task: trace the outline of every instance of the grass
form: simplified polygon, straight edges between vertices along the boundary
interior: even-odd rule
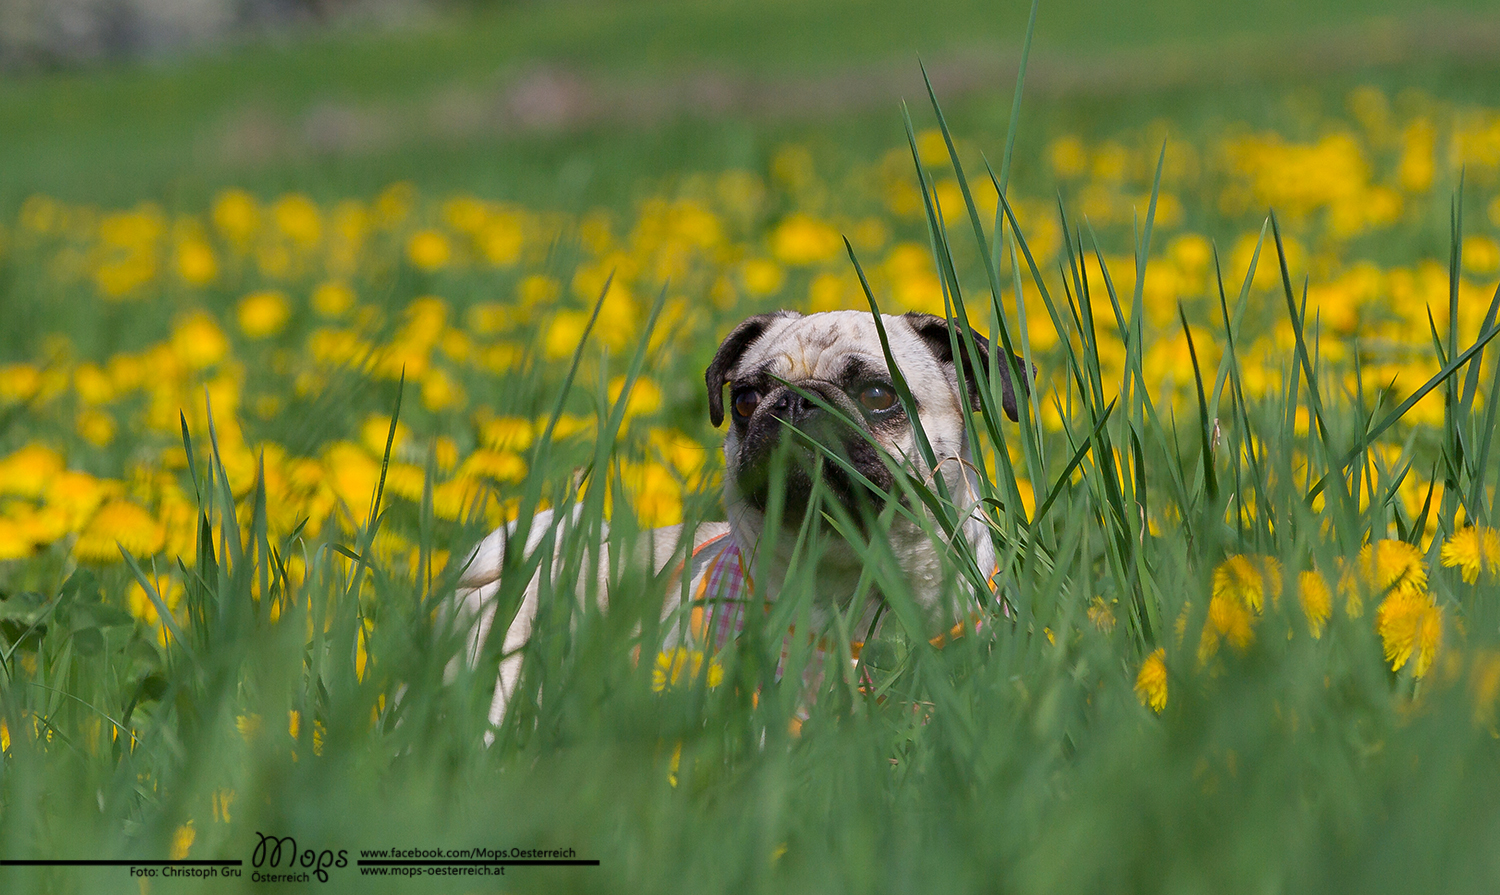
[[[486,746],[488,689],[502,655],[494,638],[471,666],[465,629],[444,609],[464,553],[495,517],[444,513],[439,435],[479,451],[463,414],[430,408],[416,373],[374,373],[352,362],[319,400],[295,397],[303,332],[324,325],[298,302],[284,339],[232,339],[244,400],[204,407],[202,376],[170,427],[186,468],[161,470],[191,505],[179,567],[164,549],[128,550],[122,562],[78,560],[75,538],[0,565],[0,858],[242,858],[240,881],[134,879],[123,869],[0,867],[4,891],[262,891],[249,877],[261,834],[290,835],[336,890],[1255,892],[1489,891],[1495,878],[1500,566],[1477,549],[1473,582],[1446,558],[1465,532],[1494,524],[1496,315],[1487,279],[1478,315],[1462,237],[1481,231],[1492,183],[1470,183],[1448,204],[1327,250],[1412,266],[1438,245],[1448,273],[1429,333],[1405,334],[1433,361],[1388,387],[1383,343],[1354,348],[1291,254],[1292,221],[1269,221],[1249,271],[1216,251],[1206,295],[1186,295],[1167,325],[1186,335],[1173,390],[1151,372],[1168,337],[1150,295],[1165,236],[1161,166],[1133,223],[1096,226],[1060,202],[1061,249],[1049,254],[1008,205],[982,212],[985,181],[1003,179],[1009,104],[912,111],[909,135],[922,198],[918,222],[945,307],[1041,367],[1046,378],[1014,424],[998,408],[993,369],[977,370],[987,401],[970,420],[1009,617],[987,606],[985,624],[939,649],[930,645],[880,531],[852,538],[893,611],[856,671],[831,658],[814,699],[774,680],[783,624],[809,619],[816,594],[794,580],[763,625],[679,676],[657,650],[665,582],[629,561],[611,568],[609,614],[569,598],[569,583],[607,535],[613,557],[628,555],[647,507],[629,500],[643,447],[629,384],[665,383],[663,418],[706,442],[696,377],[738,307],[671,319],[671,292],[638,295],[639,330],[598,322],[571,357],[545,359],[550,323],[522,322],[508,337],[532,347],[499,373],[463,378],[478,404],[541,423],[546,434],[521,448],[527,474],[495,486],[513,516],[580,501],[579,521],[551,530],[567,565],[542,583],[546,602],[514,709]],[[228,317],[259,272],[197,291],[161,286],[158,302],[103,303],[88,284],[52,281],[48,242],[10,249],[6,297],[68,295],[72,309],[36,308],[6,336],[16,354],[54,328],[74,333],[81,359],[141,350],[200,305]],[[352,434],[375,411],[373,475],[337,492],[347,509],[314,533],[283,480],[294,466],[234,442],[238,426],[300,458]],[[412,324],[402,300],[439,291],[461,312],[520,291],[521,270],[454,267],[435,273],[396,261],[356,282],[388,314],[378,344]],[[571,849],[600,867],[509,867],[504,877],[372,879],[357,867],[363,849]],[[130,433],[101,449],[56,427],[75,418],[69,397],[6,404],[5,447],[68,437],[70,464],[110,468],[126,488],[163,433]],[[657,185],[639,157],[698,126],[625,138],[611,156],[622,195]],[[570,286],[587,253],[564,240],[524,263]],[[333,196],[385,171],[444,157],[415,151],[321,183]],[[890,305],[875,259],[849,242],[847,276],[868,274],[859,301]],[[953,525],[954,507],[919,481],[897,480],[936,530]],[[1009,199],[1045,175],[1023,126]],[[711,471],[684,498],[687,522],[719,516]],[[500,601],[509,609],[539,561],[512,555]],[[1210,233],[1225,218],[1205,186],[1186,214]],[[588,135],[533,144],[535,170],[566,147],[588,154]],[[762,254],[772,224],[757,217],[731,246]],[[988,166],[963,141],[968,116],[986,122]],[[1209,134],[1217,119],[1206,93],[1179,106]],[[393,229],[370,254],[401,258],[408,232]],[[311,168],[264,173],[265,183],[301,185]],[[1415,420],[1425,390],[1443,399],[1435,421]],[[795,278],[763,301],[798,300],[808,284]],[[583,313],[564,292],[539,312]],[[1247,87],[1235,102],[1264,109],[1264,93]],[[1374,314],[1355,336],[1387,340]],[[49,363],[77,378],[80,359],[53,356]],[[786,680],[816,655],[795,647]],[[263,394],[286,402],[268,416],[253,408]],[[767,218],[802,210],[789,192]],[[956,555],[952,575],[988,578]],[[715,160],[712,145],[671,159]],[[587,415],[586,438],[561,433]],[[152,379],[172,379],[163,353]],[[961,201],[936,196],[951,181]]]

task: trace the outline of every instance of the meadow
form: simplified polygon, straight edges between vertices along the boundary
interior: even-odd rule
[[[625,136],[603,189],[461,188],[462,174],[403,169],[409,147],[346,180],[196,170],[175,193],[139,158],[140,195],[105,203],[40,166],[0,229],[0,859],[244,859],[241,879],[133,878],[125,868],[0,867],[4,891],[263,891],[248,875],[260,835],[293,836],[335,889],[410,891],[1492,891],[1499,876],[1500,540],[1494,504],[1500,244],[1500,97],[1385,76],[1245,92],[1240,103],[1181,96],[1168,114],[1091,114],[1087,99],[1051,112],[1029,137],[1003,102],[959,101],[951,123],[924,95],[901,117],[769,127],[778,138],[737,165],[628,161],[653,136]],[[775,679],[780,625],[804,619],[813,594],[792,587],[767,622],[721,653],[659,652],[657,607],[669,584],[626,562],[613,569],[609,615],[554,599],[529,650],[517,707],[495,731],[485,721],[500,644],[466,664],[467,630],[443,610],[469,548],[494,525],[578,501],[581,521],[551,533],[577,564],[606,536],[618,553],[645,527],[719,517],[719,437],[708,422],[701,374],[723,334],[750,312],[874,307],[954,315],[1038,365],[1037,386],[1017,425],[988,405],[971,420],[1007,610],[945,644],[919,631],[879,533],[857,543],[894,611],[854,664],[794,647],[785,681],[826,660],[815,694]],[[507,867],[505,877],[371,879],[361,849],[571,850],[599,867]],[[902,483],[943,524],[954,508],[917,482]],[[501,601],[512,606],[530,569],[515,562]],[[581,137],[542,137],[535,157]],[[509,159],[491,179],[543,163]]]

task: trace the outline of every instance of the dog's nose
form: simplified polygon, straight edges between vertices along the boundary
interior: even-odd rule
[[[773,417],[795,425],[800,423],[820,412],[820,408],[805,396],[789,389],[785,389],[772,405],[771,412]]]

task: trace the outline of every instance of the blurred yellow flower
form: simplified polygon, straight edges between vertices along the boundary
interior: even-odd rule
[[[1262,611],[1268,593],[1273,601],[1279,599],[1282,578],[1280,563],[1272,557],[1232,555],[1214,569],[1212,581],[1212,595],[1217,598],[1221,596],[1238,600],[1255,613]]]
[[[1500,574],[1500,531],[1487,527],[1470,525],[1458,531],[1445,542],[1441,549],[1440,560],[1444,567],[1459,567],[1463,581],[1470,584],[1477,583],[1481,568],[1492,576]]]
[[[1168,696],[1168,677],[1165,662],[1165,648],[1158,648],[1146,658],[1138,672],[1135,684],[1135,693],[1142,704],[1159,713],[1165,708]]]
[[[1323,576],[1313,569],[1299,574],[1299,602],[1307,619],[1313,638],[1320,638],[1331,613],[1332,598],[1328,585]]]
[[[121,560],[120,551],[122,547],[136,557],[148,557],[160,551],[165,539],[165,531],[159,522],[145,509],[130,501],[116,500],[103,506],[80,534],[74,548],[75,555],[82,561],[97,562],[112,562]]]
[[[519,481],[525,477],[527,469],[525,461],[515,453],[486,450],[478,450],[469,455],[460,467],[458,474],[459,478],[486,478],[500,482],[512,482]]]
[[[1053,172],[1059,177],[1065,179],[1075,178],[1085,173],[1088,165],[1088,151],[1082,140],[1074,135],[1066,135],[1051,141],[1046,150],[1046,155]]]
[[[805,214],[798,213],[788,217],[773,230],[770,239],[771,250],[775,257],[783,263],[801,266],[835,260],[843,250],[843,241],[838,231],[827,223]]]
[[[1388,595],[1377,610],[1377,630],[1382,640],[1386,660],[1391,663],[1392,670],[1401,670],[1416,653],[1413,676],[1419,678],[1425,675],[1441,645],[1444,612],[1428,594],[1419,591],[1398,589]]]
[[[11,519],[0,517],[0,562],[24,558],[30,555],[34,548],[33,542],[20,525]]]
[[[202,238],[185,238],[176,244],[176,266],[179,277],[189,285],[202,286],[213,282],[218,276],[218,261],[211,246]]]
[[[677,686],[685,671],[689,680],[696,681],[703,675],[705,660],[707,661],[706,683],[709,688],[715,688],[722,683],[724,672],[722,665],[715,659],[705,657],[704,652],[679,647],[669,651],[659,652],[653,670],[652,688],[654,692],[661,692],[669,687]]]
[[[476,240],[481,252],[489,263],[496,266],[505,266],[513,264],[519,260],[523,244],[524,231],[520,220],[514,214],[502,214],[494,217],[476,234]]]
[[[660,387],[647,376],[639,376],[633,384],[626,403],[625,416],[627,420],[639,416],[655,413],[662,406],[662,395]],[[625,377],[621,376],[612,380],[609,385],[608,395],[611,402],[618,402],[625,384]]]
[[[172,860],[181,860],[186,858],[195,838],[194,821],[189,820],[174,831],[172,844],[170,850],[170,856]]]
[[[116,422],[110,414],[99,410],[89,409],[79,413],[75,420],[75,429],[84,440],[97,446],[106,446],[112,442],[116,433]]]
[[[1469,235],[1462,240],[1462,261],[1465,271],[1476,276],[1488,276],[1500,271],[1500,243],[1491,237],[1482,235]]]
[[[240,301],[237,308],[237,315],[240,329],[246,336],[256,339],[271,337],[281,332],[290,318],[290,306],[287,298],[283,293],[273,290],[264,290],[246,295]]]
[[[35,366],[28,364],[12,364],[0,368],[0,398],[9,401],[27,401],[34,397],[40,389],[42,381],[41,373]]]
[[[532,445],[535,435],[535,429],[529,420],[517,417],[499,417],[482,422],[480,426],[480,440],[486,447],[496,450],[505,450],[524,451]]]
[[[303,194],[287,194],[278,198],[272,206],[272,215],[278,230],[296,245],[305,250],[313,248],[321,242],[323,226],[320,211],[316,203]]]
[[[311,305],[319,315],[332,319],[340,318],[354,306],[356,297],[352,289],[343,282],[335,280],[322,283],[312,292]]]
[[[422,230],[412,235],[407,244],[407,256],[412,265],[421,270],[434,271],[447,266],[452,258],[452,249],[446,237],[436,230]]]
[[[172,331],[170,343],[172,351],[176,358],[191,369],[202,369],[215,365],[224,359],[229,349],[228,340],[214,319],[202,311],[193,311],[179,318]]]
[[[1375,595],[1391,589],[1412,593],[1425,593],[1427,582],[1427,571],[1422,551],[1414,545],[1400,540],[1386,539],[1367,544],[1360,552],[1358,561],[1360,573]]]
[[[577,311],[560,311],[553,319],[547,329],[543,344],[543,352],[548,359],[557,360],[571,356],[577,349],[589,320],[588,313]]]
[[[421,399],[424,407],[430,411],[439,412],[463,404],[467,398],[462,387],[448,374],[440,368],[434,367],[423,376],[421,382]]]
[[[549,304],[557,300],[561,293],[561,284],[554,278],[542,275],[532,274],[522,279],[517,287],[517,297],[522,308],[533,309],[540,305]]]
[[[774,294],[780,290],[785,281],[785,270],[771,259],[753,258],[744,263],[742,270],[742,279],[746,290],[750,295],[759,297]]]
[[[1116,624],[1116,620],[1112,605],[1101,597],[1095,596],[1091,602],[1086,612],[1089,622],[1102,632],[1107,634],[1113,631]]]
[[[73,390],[84,404],[96,405],[107,403],[115,397],[115,387],[110,376],[96,363],[86,362],[79,365],[73,372]]]
[[[260,210],[256,199],[246,191],[238,189],[229,189],[219,193],[215,200],[212,208],[211,217],[215,227],[228,241],[242,245],[247,243],[253,238],[260,226]]]
[[[57,452],[43,445],[32,444],[21,448],[0,460],[0,494],[11,494],[32,497],[39,496],[50,480],[65,468],[63,459]]]
[[[126,594],[126,607],[134,617],[155,628],[163,628],[163,622],[156,604],[138,580],[132,580]],[[148,575],[149,581],[156,594],[175,617],[180,609],[184,593],[182,584],[174,578],[165,575],[157,576]]]
[[[486,495],[485,489],[474,480],[466,478],[459,478],[436,486],[433,490],[433,511],[438,518],[446,520],[460,520],[477,507],[477,502],[483,500]]]

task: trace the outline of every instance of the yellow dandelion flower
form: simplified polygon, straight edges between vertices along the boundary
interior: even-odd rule
[[[75,546],[75,555],[82,561],[111,562],[120,560],[119,548],[122,547],[136,556],[151,556],[160,550],[165,540],[164,528],[147,510],[129,501],[115,500],[102,507],[80,534]]]
[[[371,414],[366,417],[360,428],[360,441],[374,456],[384,456],[387,440],[390,436],[391,417],[378,414]],[[412,440],[411,429],[403,422],[397,421],[395,429],[395,433],[392,439],[392,451],[399,451]]]
[[[1440,560],[1444,567],[1459,568],[1462,579],[1467,583],[1476,583],[1481,569],[1486,570],[1493,575],[1500,571],[1500,531],[1485,526],[1467,526],[1450,537],[1441,549]]]
[[[572,414],[564,413],[559,415],[553,430],[553,438],[560,441],[592,430],[596,422],[595,418],[577,416]],[[537,420],[537,432],[542,431],[546,424],[546,420]]]
[[[752,296],[763,297],[779,292],[785,282],[785,270],[772,259],[752,258],[744,263],[741,274],[745,289]]]
[[[458,463],[459,455],[457,444],[453,439],[447,436],[440,436],[433,440],[432,451],[433,457],[439,470],[446,473],[454,469]]]
[[[237,318],[241,331],[250,338],[259,339],[274,336],[284,329],[290,317],[290,307],[287,297],[279,291],[266,290],[249,294],[242,298],[237,307]]]
[[[1249,647],[1254,638],[1251,610],[1240,598],[1224,594],[1213,596],[1210,601],[1208,623],[1208,628],[1212,630],[1214,647],[1209,649],[1210,656],[1219,639],[1225,640],[1238,650],[1243,651]],[[1210,642],[1206,629],[1204,643]]]
[[[1087,618],[1097,629],[1107,634],[1113,631],[1116,623],[1116,619],[1111,603],[1107,603],[1102,597],[1095,596],[1087,610]]]
[[[11,519],[0,517],[0,562],[24,558],[32,554],[34,543],[22,526]]]
[[[481,335],[493,335],[504,331],[510,327],[515,317],[512,306],[497,302],[486,302],[471,306],[466,313],[465,321],[469,329]]]
[[[204,239],[191,237],[180,240],[176,245],[176,264],[178,276],[187,284],[195,286],[202,286],[213,282],[218,276],[218,262],[211,246]]]
[[[108,413],[98,410],[91,409],[80,412],[75,419],[75,429],[84,440],[97,446],[107,446],[112,442],[116,433],[116,424],[114,418]]]
[[[318,286],[311,295],[311,304],[314,310],[322,316],[335,319],[343,316],[355,305],[356,297],[352,289],[341,281],[328,281]]]
[[[660,692],[677,684],[685,671],[691,680],[696,680],[703,674],[705,655],[702,651],[678,647],[670,651],[665,651],[658,654],[653,672],[652,688],[654,692]],[[723,682],[723,667],[716,659],[708,658],[706,681],[708,687],[715,688]]]
[[[211,218],[216,229],[230,242],[243,244],[252,239],[260,226],[260,209],[255,197],[241,189],[229,189],[219,193],[215,199],[211,212]]]
[[[653,527],[675,524],[681,521],[682,506],[681,499],[681,487],[668,469],[654,461],[638,465],[631,464],[622,468],[622,477],[631,497],[631,505],[642,525]]]
[[[463,463],[458,474],[461,477],[487,478],[501,482],[515,482],[525,478],[527,468],[525,460],[515,453],[485,450],[478,450],[471,454]]]
[[[87,361],[75,369],[73,375],[73,390],[84,404],[97,405],[107,403],[115,397],[115,387],[111,377],[99,365]]]
[[[1310,631],[1314,638],[1320,638],[1330,616],[1332,599],[1328,586],[1322,575],[1315,571],[1303,571],[1299,577],[1299,602],[1308,621]]]
[[[510,213],[493,217],[476,235],[476,241],[486,260],[493,265],[504,266],[514,264],[520,257],[524,242],[524,234],[523,221],[517,216]]]
[[[1079,137],[1070,134],[1056,139],[1046,148],[1046,157],[1056,176],[1067,179],[1078,177],[1086,171],[1088,163],[1088,149]]]
[[[133,616],[158,629],[163,626],[159,609],[138,580],[132,580],[126,595],[126,607]],[[171,613],[175,615],[180,607],[184,592],[182,584],[176,580],[167,576],[148,576],[152,587]]]
[[[407,258],[413,266],[425,271],[434,271],[447,266],[452,258],[452,249],[448,240],[443,234],[435,230],[428,229],[419,231],[411,236],[407,244]]]
[[[1444,613],[1433,598],[1422,592],[1398,589],[1391,592],[1381,603],[1376,616],[1377,630],[1382,640],[1384,655],[1394,671],[1405,667],[1415,653],[1417,658],[1413,672],[1415,677],[1421,678],[1430,667],[1441,644]]]
[[[1158,648],[1148,656],[1139,669],[1134,689],[1137,696],[1141,703],[1159,713],[1165,708],[1168,696],[1168,677],[1165,662],[1165,648]]]
[[[175,830],[170,851],[171,860],[181,860],[186,858],[195,838],[194,822],[189,820]]]
[[[1413,592],[1425,592],[1427,583],[1427,571],[1422,552],[1416,546],[1403,541],[1387,539],[1368,544],[1359,552],[1360,571],[1374,593],[1381,593],[1391,589]]]
[[[468,514],[485,495],[484,487],[472,479],[460,478],[433,487],[433,511],[438,518],[446,520],[458,520]]]
[[[261,716],[257,714],[236,716],[236,728],[243,739],[247,742],[254,740],[259,734],[262,724]]]
[[[578,347],[588,322],[588,314],[580,311],[562,311],[556,315],[546,329],[542,347],[545,357],[551,360],[558,360],[571,356]]]
[[[1233,555],[1216,567],[1212,579],[1212,593],[1215,597],[1224,596],[1238,600],[1255,613],[1262,611],[1266,595],[1270,595],[1273,602],[1278,599],[1281,587],[1281,565],[1275,558]]]
[[[1492,650],[1483,650],[1475,656],[1470,676],[1470,682],[1474,705],[1474,720],[1476,724],[1491,726],[1495,723],[1496,702],[1500,695],[1500,653]]]
[[[421,378],[421,401],[428,411],[439,412],[464,403],[466,396],[462,386],[440,368],[432,368]]]
[[[392,462],[388,468],[385,487],[387,491],[414,502],[421,501],[426,484],[425,469],[414,464]]]
[[[843,248],[843,241],[838,231],[827,223],[803,214],[794,214],[778,225],[771,235],[771,252],[783,263],[793,265],[808,265],[836,259]]]
[[[212,808],[215,821],[221,823],[231,823],[230,809],[235,799],[236,793],[231,789],[221,789],[215,791],[212,796]]]
[[[309,249],[317,245],[322,239],[322,220],[318,206],[307,196],[300,194],[289,194],[278,198],[272,207],[272,215],[278,230],[295,244],[304,249]]]
[[[171,351],[175,358],[191,369],[204,369],[220,362],[228,353],[228,340],[214,319],[204,312],[194,311],[180,318],[174,326],[170,340]]]
[[[10,494],[29,497],[39,497],[50,480],[64,469],[63,458],[55,451],[42,445],[33,444],[22,448],[0,460],[0,494]]]
[[[535,437],[535,431],[529,419],[514,417],[500,417],[484,421],[479,427],[479,436],[482,443],[487,447],[494,450],[503,450],[524,451],[530,447]]]
[[[41,372],[34,366],[29,364],[12,364],[0,368],[0,399],[16,402],[27,401],[34,397],[40,389],[42,382]]]
[[[625,412],[626,419],[653,413],[662,407],[662,393],[660,387],[648,377],[640,376],[634,383],[627,401]],[[610,402],[618,401],[625,384],[625,377],[619,376],[610,382],[608,392]]]

